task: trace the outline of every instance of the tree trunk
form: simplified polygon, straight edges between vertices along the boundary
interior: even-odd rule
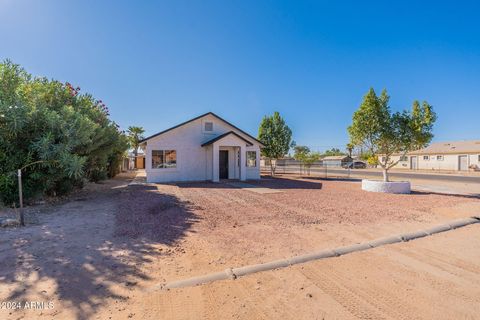
[[[385,182],[389,182],[388,173],[388,169],[383,169],[383,181]]]
[[[134,151],[134,168],[136,171],[137,167],[137,162],[138,148],[135,148]]]
[[[274,174],[273,161],[274,160],[270,159],[270,163],[271,175],[273,178]]]

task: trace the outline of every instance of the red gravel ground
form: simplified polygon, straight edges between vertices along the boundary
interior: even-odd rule
[[[363,192],[358,182],[329,180],[276,178],[249,182],[250,184],[282,191],[281,193],[261,194],[242,189],[235,188],[225,183],[183,183],[175,185],[158,185],[161,194],[167,194],[191,206],[197,223],[193,226],[193,230],[209,242],[226,260],[242,262],[256,262],[305,252],[324,247],[329,243],[342,242],[341,238],[330,234],[335,229],[340,235],[340,229],[349,230],[343,242],[347,243],[357,240],[353,235],[360,230],[404,223],[413,227],[422,222],[430,222],[439,221],[439,216],[435,213],[437,208],[451,208],[466,203],[480,203],[479,199],[423,193],[416,193],[409,195],[398,195]],[[317,239],[322,239],[326,244],[318,243]]]

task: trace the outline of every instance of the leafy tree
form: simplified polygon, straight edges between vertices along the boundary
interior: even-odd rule
[[[348,155],[351,159],[352,156],[352,153],[355,147],[352,143],[347,143],[346,147],[347,153],[348,151]]]
[[[297,159],[297,157],[298,157],[304,154],[308,154],[310,151],[309,147],[305,146],[297,145],[293,147],[294,153],[294,158]]]
[[[364,152],[360,155],[360,159],[364,161],[370,165],[375,167],[375,169],[378,165],[378,156],[375,155],[375,154],[368,152]]]
[[[133,150],[135,158],[134,164],[134,168],[137,169],[137,161],[136,161],[138,153],[139,146],[139,142],[144,139],[143,133],[146,131],[142,127],[134,126],[130,126],[127,131],[129,144],[130,146]]]
[[[300,161],[300,171],[304,170],[303,169],[303,166],[304,164],[302,160],[306,158],[305,157],[310,151],[309,147],[305,146],[297,145],[295,144],[293,147],[294,152],[294,156],[293,156],[295,160]]]
[[[331,148],[333,149],[326,150],[323,154],[323,156],[336,156],[345,155],[345,153],[341,151],[337,148]]]
[[[310,174],[310,169],[314,162],[319,160],[321,156],[321,154],[317,152],[310,152],[309,150],[306,152],[302,152],[298,154],[296,159],[300,161],[301,161],[302,164],[304,168],[305,168],[309,176]]]
[[[55,195],[65,193],[83,184],[85,179],[95,181],[117,174],[119,161],[127,147],[126,137],[119,129],[118,125],[109,119],[109,110],[101,100],[95,100],[90,94],[80,94],[80,88],[69,84],[43,78],[34,78],[18,65],[6,60],[0,64],[0,200],[9,205],[17,201],[18,190],[16,173],[18,169],[30,164],[23,173],[24,194],[26,198],[42,194]]]
[[[276,167],[276,160],[285,156],[288,152],[290,148],[292,140],[292,132],[278,112],[274,112],[273,116],[266,116],[263,118],[259,128],[258,138],[264,145],[261,152],[270,162],[271,174],[274,175]]]
[[[392,159],[392,155],[397,154],[404,156],[410,151],[419,149],[428,145],[433,137],[432,129],[436,119],[436,115],[431,106],[425,101],[421,104],[417,101],[413,102],[412,110],[392,113],[389,106],[389,97],[385,89],[378,97],[372,87],[364,97],[363,101],[358,110],[354,113],[352,124],[348,129],[351,141],[354,145],[366,147],[370,154],[381,156],[378,162],[383,170],[384,181],[388,181],[388,171],[399,162]]]

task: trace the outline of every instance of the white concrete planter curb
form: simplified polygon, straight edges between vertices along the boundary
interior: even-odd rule
[[[363,179],[362,182],[362,190],[373,192],[378,192],[398,194],[407,194],[411,193],[411,187],[410,182],[406,181],[394,182],[388,182],[371,180]]]

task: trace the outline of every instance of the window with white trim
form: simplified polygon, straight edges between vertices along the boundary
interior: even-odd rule
[[[431,158],[427,155],[425,156],[423,156],[423,160],[425,161],[429,161],[430,159]]]
[[[408,156],[401,156],[399,161],[408,161]]]
[[[436,157],[437,161],[443,161],[444,160],[444,156],[442,155],[437,155]]]
[[[247,151],[246,154],[246,166],[249,167],[256,167],[256,151]]]
[[[152,169],[177,168],[176,167],[176,150],[152,150]]]

